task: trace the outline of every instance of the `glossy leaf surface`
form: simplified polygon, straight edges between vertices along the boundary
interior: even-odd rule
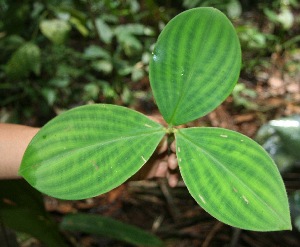
[[[114,239],[119,240],[132,244],[136,246],[163,246],[162,241],[153,235],[139,228],[132,225],[123,223],[114,219],[97,215],[79,214],[74,214],[65,216],[62,221],[60,227],[65,230],[72,231],[78,231],[84,233],[98,235]]]
[[[140,113],[123,107],[103,104],[78,107],[66,112],[53,119],[41,129],[28,146],[23,158],[19,173],[34,187],[42,192],[57,198],[68,199],[81,199],[95,196],[106,192],[116,187],[124,182],[141,168],[150,157],[165,133],[163,127]]]
[[[174,125],[182,124],[196,119],[206,114],[218,106],[231,92],[238,79],[241,63],[241,53],[239,41],[234,28],[231,23],[223,13],[213,8],[196,8],[181,13],[170,21],[163,30],[159,37],[155,46],[152,59],[150,63],[150,80],[153,93],[159,109],[167,123]]]
[[[181,173],[190,193],[198,203],[202,207],[213,216],[224,223],[240,228],[244,229],[260,231],[273,231],[278,230],[291,229],[288,202],[283,182],[276,166],[263,148],[249,138],[236,132],[219,128],[190,128],[177,130],[176,135],[177,154]]]
[[[300,152],[299,154],[300,146],[300,116],[298,115],[288,117],[269,121],[268,123],[264,125],[259,129],[255,138],[257,142],[263,146],[265,150],[269,153],[279,168],[280,172],[286,171],[292,168],[300,159]]]
[[[282,142],[284,142],[286,148],[290,154],[296,157],[296,159],[300,160],[300,152],[299,154],[300,146],[300,117],[299,115],[295,115],[290,117],[277,120],[273,120],[269,122],[270,126],[275,129],[275,131],[279,136]]]

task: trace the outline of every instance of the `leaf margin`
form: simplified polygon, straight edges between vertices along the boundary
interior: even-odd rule
[[[288,203],[287,196],[283,181],[275,164],[268,154],[260,145],[250,138],[238,132],[226,129],[213,127],[191,127],[193,128],[178,129],[175,131],[176,145],[176,149],[178,160],[179,169],[185,183],[187,187],[189,192],[198,204],[207,212],[217,219],[229,225],[243,229],[249,230],[260,231],[271,231],[290,230],[292,229]],[[183,136],[182,132],[192,131],[195,129],[200,129],[205,132],[208,129],[218,130],[228,134],[233,133],[239,135],[245,141],[250,141],[252,144],[255,143],[262,153],[273,163],[274,167],[277,171],[278,178],[280,179],[282,188],[282,192],[285,198],[285,206],[284,204],[285,215],[287,219],[281,219],[283,223],[280,227],[271,226],[268,228],[260,228],[256,226],[248,227],[233,224],[229,220],[224,221],[220,215],[216,216],[214,212],[208,207],[207,202],[208,200],[199,194],[195,193],[193,190],[190,182],[183,171],[182,158],[181,153],[184,148],[181,148],[184,146],[180,142],[178,137]],[[243,200],[246,204],[250,203],[246,197],[242,196],[239,198]],[[238,192],[236,188],[233,188],[233,192],[236,193]],[[224,133],[223,139],[228,137]],[[234,212],[237,214],[237,211]]]
[[[148,160],[165,134],[165,128],[160,124],[148,118],[143,114],[131,109],[122,106],[105,104],[95,104],[93,105],[87,105],[74,108],[61,114],[50,121],[41,129],[31,141],[26,150],[19,171],[19,175],[23,176],[31,185],[43,193],[62,199],[71,200],[75,200],[87,198],[99,195],[105,193],[114,188],[120,185],[140,169]],[[141,154],[138,159],[139,165],[125,178],[123,177],[117,184],[113,182],[114,185],[106,189],[101,191],[101,193],[92,193],[85,196],[72,196],[68,193],[65,192],[64,196],[59,195],[57,194],[49,193],[49,190],[54,190],[50,185],[47,190],[41,188],[41,178],[43,173],[51,176],[51,170],[47,170],[50,175],[45,172],[46,170],[41,170],[39,182],[35,181],[37,172],[32,170],[37,168],[47,161],[40,158],[40,164],[37,164],[36,160],[34,160],[34,155],[38,156],[37,152],[41,146],[39,142],[44,141],[49,134],[47,131],[52,127],[54,128],[54,132],[56,136],[60,134],[63,135],[67,130],[72,128],[66,123],[63,129],[59,131],[63,133],[58,133],[58,130],[61,126],[59,125],[64,125],[63,121],[76,113],[89,109],[96,108],[104,110],[116,109],[126,114],[126,115],[113,118],[113,119],[120,118],[126,119],[125,122],[129,120],[129,115],[132,114],[141,121],[137,123],[140,127],[140,129],[146,131],[146,135],[142,141],[140,139],[141,145],[150,140],[155,139],[155,145],[153,144],[151,148],[148,148],[147,155]],[[121,132],[117,134],[121,137],[117,141],[121,141],[125,139]],[[62,140],[58,138],[56,141],[59,143],[62,142],[62,146],[64,145]],[[50,184],[51,180],[42,182],[47,186],[47,182]],[[136,154],[136,149],[131,151]],[[33,161],[30,161],[31,156],[33,156]],[[116,164],[110,164],[111,168]],[[130,142],[126,142],[128,147],[129,145]],[[99,167],[95,167],[96,171]],[[97,112],[98,115],[102,113]],[[122,146],[119,142],[117,144]],[[53,157],[49,155],[50,159]],[[145,122],[143,127],[143,121]],[[56,156],[60,158],[60,155]],[[119,175],[118,179],[121,179]],[[80,130],[82,133],[82,128]],[[119,150],[118,154],[120,154]]]

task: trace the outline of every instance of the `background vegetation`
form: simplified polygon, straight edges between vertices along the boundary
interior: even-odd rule
[[[111,1],[101,0],[84,0],[14,1],[0,0],[0,47],[1,51],[0,62],[0,93],[1,121],[22,122],[35,125],[41,125],[63,110],[82,104],[102,102],[134,106],[142,101],[152,107],[151,96],[148,92],[148,63],[155,40],[166,23],[175,15],[186,9],[198,6],[214,6],[225,12],[234,22],[243,47],[244,63],[242,75],[253,83],[257,80],[256,75],[264,68],[269,69],[272,56],[280,55],[297,56],[295,49],[300,40],[299,31],[298,0],[272,1],[247,1],[229,0],[193,1],[115,0]],[[289,68],[294,72],[300,69],[290,60]],[[242,103],[235,97],[238,105]]]

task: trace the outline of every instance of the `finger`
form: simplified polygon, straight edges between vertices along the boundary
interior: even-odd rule
[[[178,174],[172,174],[168,173],[167,175],[168,183],[170,187],[175,187],[177,185],[178,181]]]
[[[141,168],[136,174],[132,176],[131,180],[133,181],[138,180],[148,179],[152,178],[156,176],[157,170],[159,166],[162,161],[167,162],[167,155],[157,155],[157,154],[150,157],[150,158]],[[162,171],[157,172],[160,174],[161,172]]]
[[[176,153],[176,143],[177,142],[173,141],[170,146],[170,147],[172,151],[172,152]]]
[[[168,169],[168,165],[167,161],[163,161],[159,162],[159,163],[156,169],[154,176],[157,177],[166,177]]]
[[[168,161],[168,165],[169,169],[174,170],[178,167],[178,164],[176,155],[173,153],[171,154],[170,154],[167,161]]]
[[[161,154],[167,151],[168,147],[167,137],[165,135],[162,140],[159,144],[156,150],[157,154]]]

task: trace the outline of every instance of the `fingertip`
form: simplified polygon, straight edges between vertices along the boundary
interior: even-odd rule
[[[161,161],[158,165],[155,175],[155,177],[166,177],[166,176],[168,169],[168,163],[165,161]]]
[[[170,147],[173,153],[174,152],[175,154],[176,150],[176,143],[177,142],[173,141],[170,146]]]
[[[168,144],[166,136],[164,136],[162,140],[159,144],[157,148],[157,153],[160,154],[165,153],[163,152],[167,151],[168,147]]]
[[[168,165],[171,170],[175,170],[178,166],[178,163],[176,155],[174,153],[170,155],[169,154],[168,161]]]
[[[173,188],[176,187],[176,186],[178,182],[178,176],[175,174],[171,174],[170,176],[169,174],[168,180],[169,186]]]

